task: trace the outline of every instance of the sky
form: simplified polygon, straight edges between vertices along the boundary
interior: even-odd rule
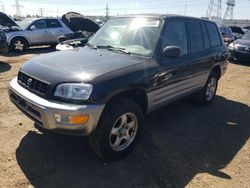
[[[72,11],[78,12],[84,15],[105,15],[105,7],[108,3],[110,14],[112,16],[125,14],[138,13],[152,13],[175,14],[179,14],[198,17],[204,17],[210,0],[19,0],[19,4],[21,5],[21,13],[23,16],[30,15],[40,15],[42,9],[43,16],[60,16],[65,13]],[[236,5],[234,9],[234,19],[250,19],[250,0],[236,0]],[[15,6],[15,0],[0,0],[0,11],[4,11],[7,15],[14,15],[16,11]],[[226,0],[222,0],[222,17],[226,10]]]

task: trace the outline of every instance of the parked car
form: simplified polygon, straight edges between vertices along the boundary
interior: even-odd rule
[[[0,27],[0,54],[4,54],[8,52],[8,45],[5,33],[4,32],[1,28],[1,24]]]
[[[212,102],[215,97],[218,81],[226,71],[228,50],[224,44],[216,24],[208,20],[182,16],[166,15],[128,15],[111,19],[91,38],[85,47],[75,50],[55,52],[34,58],[22,65],[18,74],[10,83],[9,90],[10,100],[29,117],[36,122],[36,127],[43,131],[51,131],[69,134],[82,135],[89,135],[90,144],[94,152],[105,160],[115,160],[121,158],[132,150],[142,129],[145,115],[175,100],[192,95],[201,104],[206,105]]]
[[[249,31],[250,30],[250,26],[246,26],[242,29],[245,29]]]
[[[228,45],[232,42],[234,41],[234,35],[230,27],[222,26],[219,27],[219,28],[225,44]]]
[[[242,28],[235,26],[230,26],[231,29],[234,35],[234,38],[235,40],[241,38],[245,33],[242,29]]]
[[[26,50],[29,46],[46,45],[54,45],[58,43],[58,37],[65,34],[69,33],[73,33],[72,32],[60,19],[52,18],[34,18],[26,19],[17,23],[15,22],[6,15],[2,13],[1,15],[0,13],[0,19],[4,19],[5,21],[4,22],[6,26],[5,32],[10,49],[16,52],[22,52]]]
[[[250,61],[250,32],[247,32],[242,38],[235,41],[229,45],[230,59],[235,60],[245,60]]]
[[[65,24],[75,33],[71,34],[67,34],[59,37],[59,44],[55,48],[59,51],[72,49],[77,47],[81,47],[85,45],[88,40],[89,36],[90,37],[99,30],[99,25],[93,21],[89,19],[78,13],[72,12],[70,12],[62,16],[62,19]]]

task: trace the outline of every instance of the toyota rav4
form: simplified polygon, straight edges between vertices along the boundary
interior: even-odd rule
[[[89,142],[95,153],[106,160],[114,160],[119,159],[132,150],[144,124],[144,116],[149,113],[175,100],[191,95],[200,103],[206,105],[212,102],[215,97],[218,81],[227,69],[227,60],[228,52],[216,24],[210,21],[202,19],[171,15],[129,15],[114,18],[110,20],[90,39],[85,47],[77,48],[72,50],[41,55],[27,62],[21,66],[18,76],[10,82],[9,91],[10,100],[22,111],[35,122],[35,126],[46,133],[50,131],[76,135],[89,135]]]

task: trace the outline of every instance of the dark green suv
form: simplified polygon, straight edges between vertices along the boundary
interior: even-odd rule
[[[214,22],[202,19],[170,15],[148,15],[129,15],[113,18],[106,23],[88,42],[86,46],[66,51],[56,52],[41,56],[38,56],[22,65],[17,77],[10,82],[9,91],[10,100],[26,115],[35,121],[36,127],[44,132],[51,131],[62,133],[80,135],[89,135],[90,144],[94,152],[105,160],[115,160],[121,158],[132,150],[143,126],[145,115],[175,100],[191,95],[200,103],[204,105],[211,103],[215,97],[218,81],[226,71],[228,50],[222,39],[217,26]]]

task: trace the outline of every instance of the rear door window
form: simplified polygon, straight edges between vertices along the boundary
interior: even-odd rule
[[[179,20],[175,20],[177,21],[169,21],[167,24],[167,26],[162,36],[162,49],[168,46],[176,46],[180,48],[182,52],[182,56],[183,55],[187,54],[187,39],[186,26],[185,21]]]
[[[47,22],[47,27],[50,28],[58,28],[62,27],[61,23],[57,20],[55,19],[48,19]]]
[[[204,49],[209,49],[210,48],[210,44],[208,34],[206,27],[204,23],[201,24],[202,28],[203,37],[204,45]]]
[[[216,24],[212,23],[206,23],[206,25],[209,37],[211,47],[213,47],[220,46],[221,44],[221,37],[217,28]]]
[[[203,51],[204,47],[203,41],[203,37],[201,27],[201,23],[197,21],[188,21],[188,28],[190,40],[190,49],[191,53],[200,52],[198,51]]]

